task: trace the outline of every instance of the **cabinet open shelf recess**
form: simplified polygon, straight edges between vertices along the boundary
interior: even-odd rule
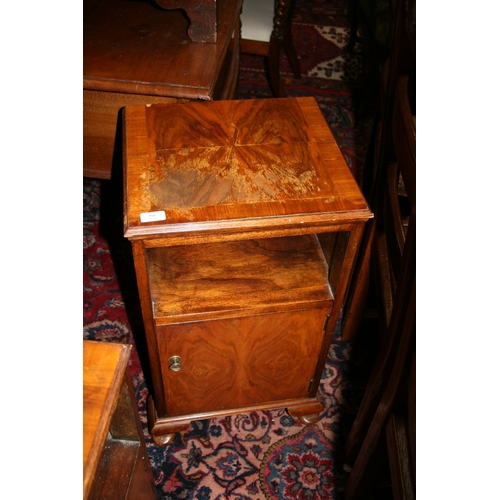
[[[255,315],[293,309],[297,310],[332,304],[333,298],[328,279],[328,265],[315,235],[298,236],[194,245],[147,249],[148,270],[155,326],[206,320],[216,318]]]

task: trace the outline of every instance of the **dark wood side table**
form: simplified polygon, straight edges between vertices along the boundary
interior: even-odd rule
[[[314,98],[287,98],[126,107],[124,111],[125,149],[124,225],[126,238],[131,239],[154,386],[148,404],[149,429],[156,444],[166,445],[177,431],[185,430],[193,420],[257,410],[284,408],[307,424],[316,422],[323,407],[316,394],[365,223],[372,215]]]
[[[239,62],[240,28],[239,17],[243,0],[217,0],[217,39],[215,43],[193,42],[188,35],[189,21],[180,10],[165,10],[152,1],[130,0],[84,0],[83,45],[83,176],[107,179],[111,178],[113,159],[116,154],[117,137],[119,111],[123,106],[198,100],[232,99],[236,97]]]
[[[131,346],[127,345],[89,341],[83,341],[83,471],[84,499],[115,500],[152,500],[157,498],[152,472],[145,445],[134,394],[128,369],[128,362]]]

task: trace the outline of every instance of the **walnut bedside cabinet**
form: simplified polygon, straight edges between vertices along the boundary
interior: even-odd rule
[[[124,232],[132,244],[153,385],[148,403],[149,430],[156,444],[165,445],[194,420],[258,410],[286,408],[289,414],[308,424],[316,422],[323,407],[316,395],[336,323],[343,302],[365,223],[372,215],[314,98],[283,98],[275,99],[196,102],[133,106],[124,108]]]

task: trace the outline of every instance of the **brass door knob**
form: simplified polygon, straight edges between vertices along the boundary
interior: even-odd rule
[[[180,356],[173,356],[168,359],[170,364],[169,369],[175,372],[179,371],[183,368],[181,362],[182,360]]]

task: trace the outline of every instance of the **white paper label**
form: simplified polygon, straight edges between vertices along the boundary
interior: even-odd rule
[[[165,211],[162,210],[160,211],[141,213],[140,216],[140,220],[142,223],[146,222],[159,221],[166,220],[166,216]]]

